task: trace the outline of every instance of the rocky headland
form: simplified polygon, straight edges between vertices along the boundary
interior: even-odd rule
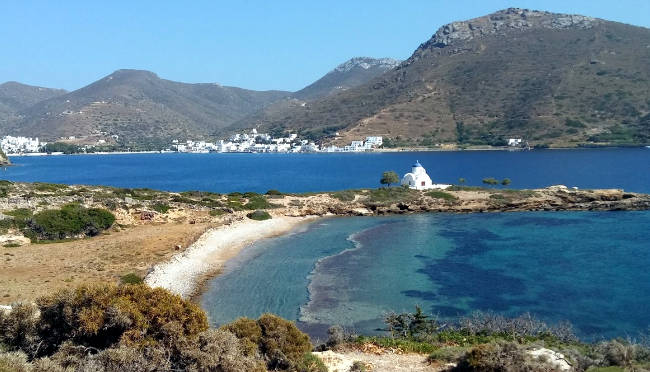
[[[271,190],[265,194],[249,193],[220,194],[194,191],[177,193],[143,189],[127,189],[97,186],[74,186],[40,183],[14,183],[4,180],[0,185],[0,254],[3,258],[0,273],[0,295],[5,303],[21,299],[30,300],[54,290],[84,283],[120,282],[127,274],[144,279],[152,285],[162,286],[186,297],[191,297],[206,279],[218,272],[225,262],[255,240],[284,233],[309,217],[366,216],[432,212],[463,213],[537,211],[618,211],[650,209],[650,195],[617,190],[581,190],[559,186],[530,190],[453,186],[447,190],[416,191],[400,187],[349,190],[333,192],[289,194]],[[102,209],[111,213],[115,219],[110,227],[101,231],[90,230],[55,240],[34,237],[35,222],[47,212],[67,206],[76,205],[89,209]],[[271,220],[257,221],[247,217],[254,211],[266,211]]]

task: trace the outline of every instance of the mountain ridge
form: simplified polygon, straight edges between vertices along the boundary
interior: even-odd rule
[[[21,112],[22,118],[4,131],[27,135],[38,134],[44,138],[52,140],[62,137],[90,137],[114,135],[125,140],[129,138],[136,140],[143,138],[169,139],[173,137],[207,136],[227,124],[261,108],[265,105],[289,94],[282,91],[254,91],[208,83],[189,84],[162,79],[152,72],[143,70],[120,69],[80,89],[39,102]]]
[[[502,144],[507,137],[523,137],[539,145],[575,146],[587,143],[650,143],[650,131],[646,126],[650,109],[650,68],[646,62],[650,57],[650,29],[583,16],[510,8],[486,16],[442,26],[407,59],[394,69],[358,87],[265,117],[258,117],[254,125],[263,129],[298,131],[315,139],[343,143],[369,135],[381,135],[389,138],[389,143],[409,146],[428,145],[439,143],[478,144]],[[338,131],[342,137],[333,138]]]
[[[255,91],[212,83],[184,83],[160,78],[156,73],[147,70],[119,69],[79,89],[69,92],[64,91],[22,105],[0,125],[0,130],[5,134],[37,136],[50,141],[70,137],[91,143],[99,139],[116,138],[124,145],[134,142],[155,142],[189,138],[203,139],[216,136],[228,125],[269,107],[283,108],[287,105],[302,101],[296,97],[320,97],[336,93],[361,84],[395,66],[398,62],[390,58],[376,59],[368,57],[356,57],[341,64],[317,81],[298,92],[276,91]]]

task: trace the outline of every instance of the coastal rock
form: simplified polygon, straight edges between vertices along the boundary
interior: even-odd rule
[[[572,368],[571,364],[567,361],[564,355],[560,353],[549,349],[543,348],[535,349],[527,352],[527,353],[535,358],[543,360],[553,366],[556,370],[561,371],[570,371]]]
[[[22,245],[30,244],[31,240],[28,238],[22,235],[14,234],[7,234],[3,235],[0,235],[0,245],[6,246],[7,245],[24,246]]]

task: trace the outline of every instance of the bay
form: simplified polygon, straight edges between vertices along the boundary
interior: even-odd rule
[[[479,214],[425,214],[404,216],[335,218],[320,220],[285,236],[261,241],[246,249],[237,259],[228,263],[223,275],[211,280],[201,302],[214,324],[221,324],[242,316],[256,317],[265,312],[272,312],[301,323],[304,328],[340,324],[363,334],[373,333],[382,327],[382,318],[389,311],[413,311],[416,304],[445,322],[476,311],[493,312],[513,317],[528,312],[550,323],[570,321],[583,339],[636,336],[650,327],[650,270],[650,211],[637,212],[526,212]]]
[[[415,159],[421,162],[436,183],[457,183],[459,178],[465,178],[468,185],[480,185],[484,177],[511,178],[513,188],[535,188],[558,184],[583,188],[622,188],[628,191],[650,192],[650,148],[614,148],[607,149],[545,150],[523,151],[479,151],[372,153],[260,154],[143,154],[83,155],[27,157],[10,157],[15,166],[8,167],[0,174],[0,178],[17,181],[99,185],[133,188],[148,188],[171,191],[201,190],[225,193],[237,191],[265,192],[270,189],[292,192],[332,191],[353,188],[377,187],[382,171],[393,170],[401,175],[409,171]]]

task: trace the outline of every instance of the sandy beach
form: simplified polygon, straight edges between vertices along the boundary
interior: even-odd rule
[[[289,231],[299,224],[316,217],[296,217],[279,216],[263,221],[256,221],[248,219],[237,221],[231,224],[208,230],[195,242],[183,252],[173,256],[169,261],[156,265],[153,269],[145,278],[145,282],[152,287],[162,287],[185,298],[190,298],[195,295],[205,280],[215,273],[231,258],[237,255],[242,249],[258,240],[280,235]]]

